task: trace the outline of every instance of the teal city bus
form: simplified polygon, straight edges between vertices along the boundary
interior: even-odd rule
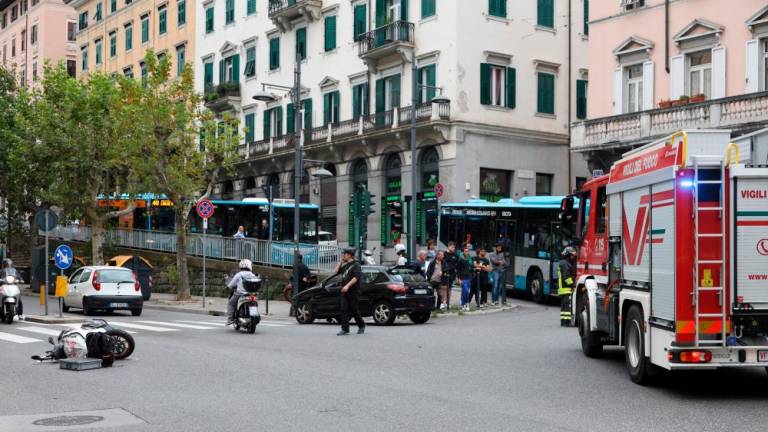
[[[506,274],[507,289],[519,293],[528,292],[536,302],[544,302],[548,296],[557,296],[557,262],[564,244],[559,216],[563,197],[553,196],[530,196],[518,200],[504,199],[494,202],[478,199],[474,199],[461,203],[446,203],[440,205],[439,238],[443,248],[451,241],[457,244],[457,250],[463,243],[469,243],[475,250],[482,247],[491,252],[497,242],[503,244],[510,260],[510,267]]]

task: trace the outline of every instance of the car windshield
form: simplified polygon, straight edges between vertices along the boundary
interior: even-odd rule
[[[131,271],[125,270],[100,270],[98,276],[98,281],[102,283],[114,283],[129,282],[133,282],[133,275]]]
[[[320,233],[318,237],[318,240],[321,241],[333,241],[333,235],[329,233]]]
[[[426,279],[419,273],[412,269],[406,268],[396,268],[388,271],[389,274],[393,276],[393,280],[401,282],[424,282]]]

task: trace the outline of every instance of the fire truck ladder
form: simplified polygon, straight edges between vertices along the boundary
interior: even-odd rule
[[[695,346],[726,346],[727,333],[726,320],[727,316],[727,307],[725,299],[725,260],[726,252],[725,229],[725,198],[724,194],[725,166],[724,158],[719,156],[692,156],[694,168],[694,209],[693,214],[695,245],[694,287],[693,300],[695,311]],[[704,238],[716,238],[720,239],[721,254],[719,260],[703,260],[700,256],[700,240]],[[720,339],[702,339],[700,328],[700,322],[702,318],[710,319],[719,318],[721,323]],[[719,189],[719,200],[716,206],[700,207],[699,196],[699,187],[704,185],[716,185]],[[707,233],[700,233],[700,216],[706,212],[718,212],[719,232]],[[704,292],[716,292],[718,296],[720,309],[716,312],[702,313],[700,309],[700,295]],[[711,286],[704,286],[703,280],[699,278],[700,270],[704,264],[710,269],[714,268],[719,269],[719,280],[714,280]],[[721,177],[717,180],[700,177],[702,170],[711,171],[715,168],[719,168]]]

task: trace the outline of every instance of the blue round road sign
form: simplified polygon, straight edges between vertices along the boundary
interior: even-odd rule
[[[72,249],[67,245],[61,245],[56,248],[54,253],[54,257],[55,265],[61,270],[65,270],[72,266],[73,262],[74,256]]]
[[[199,201],[196,206],[197,213],[201,218],[206,219],[210,218],[214,212],[214,206],[212,202],[208,199],[204,199]]]

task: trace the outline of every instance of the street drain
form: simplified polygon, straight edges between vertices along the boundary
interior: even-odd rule
[[[32,424],[36,426],[78,426],[96,423],[104,420],[104,417],[98,416],[58,416],[54,417],[36,420]]]

